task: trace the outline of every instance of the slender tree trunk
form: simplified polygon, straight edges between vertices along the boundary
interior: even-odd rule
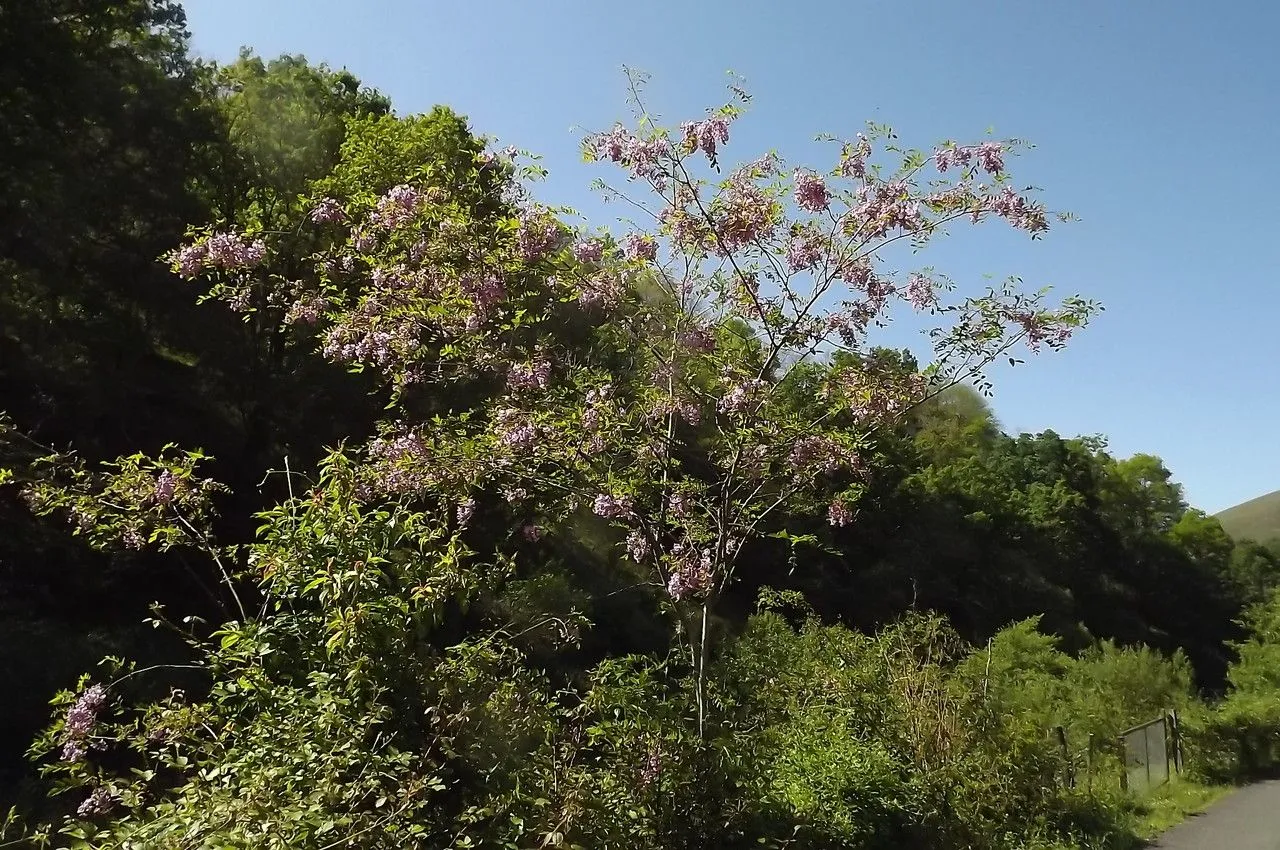
[[[706,682],[706,669],[708,657],[708,642],[707,638],[710,602],[705,600],[702,606],[700,635],[698,641],[696,675],[695,682],[698,723],[698,733],[700,738],[704,737],[706,710],[705,700]]]

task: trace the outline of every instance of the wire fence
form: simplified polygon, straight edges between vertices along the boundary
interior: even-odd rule
[[[1070,741],[1063,726],[1056,727],[1053,732],[1061,752],[1063,767],[1062,783],[1071,788],[1083,787],[1091,791],[1096,786],[1118,782],[1121,788],[1136,795],[1141,795],[1161,786],[1183,770],[1182,748],[1176,711],[1169,710],[1154,719],[1127,729],[1111,741],[1100,740],[1091,735],[1086,742]]]

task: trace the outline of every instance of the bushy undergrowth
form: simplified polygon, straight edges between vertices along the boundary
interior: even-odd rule
[[[1238,659],[1228,671],[1229,689],[1222,701],[1189,714],[1185,726],[1191,767],[1200,776],[1210,781],[1240,782],[1275,771],[1280,765],[1280,591],[1275,591],[1269,599],[1252,607],[1244,620],[1251,637],[1237,645]]]

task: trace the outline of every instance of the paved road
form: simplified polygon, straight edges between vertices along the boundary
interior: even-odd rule
[[[1280,850],[1280,780],[1270,780],[1245,787],[1228,795],[1204,813],[1189,819],[1163,836],[1152,846],[1152,850]]]

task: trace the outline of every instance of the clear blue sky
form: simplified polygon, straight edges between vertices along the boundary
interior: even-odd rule
[[[1073,2],[871,2],[867,0],[654,0],[633,3],[397,0],[185,0],[196,51],[212,59],[229,60],[243,44],[267,56],[288,52],[347,68],[390,96],[401,114],[444,103],[469,116],[476,130],[543,154],[552,173],[539,196],[607,217],[588,189],[596,170],[580,164],[577,128],[602,129],[625,115],[623,64],[651,72],[650,105],[668,121],[679,121],[723,101],[727,69],[744,75],[756,100],[730,145],[735,160],[775,147],[790,159],[828,165],[810,139],[821,131],[850,136],[868,119],[891,123],[906,143],[924,147],[941,138],[978,137],[987,129],[1036,142],[1037,149],[1013,163],[1017,180],[1043,187],[1048,205],[1079,213],[1083,221],[1059,227],[1038,244],[1021,239],[953,239],[929,261],[961,282],[982,285],[982,274],[1021,275],[1029,287],[1043,284],[1103,301],[1107,311],[1067,350],[997,374],[995,409],[1006,429],[1106,435],[1115,454],[1154,453],[1165,459],[1195,504],[1211,512],[1280,487],[1280,334],[1280,203],[1268,177],[1280,142],[1280,4],[1258,0],[1213,4],[1183,0],[1077,0]]]

